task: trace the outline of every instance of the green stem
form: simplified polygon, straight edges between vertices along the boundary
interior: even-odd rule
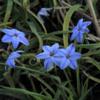
[[[78,96],[80,96],[80,78],[79,74],[80,76],[79,70],[79,66],[76,71],[76,76],[77,84],[77,88]]]

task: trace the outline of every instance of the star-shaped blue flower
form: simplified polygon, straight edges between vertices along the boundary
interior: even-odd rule
[[[58,63],[62,60],[62,56],[59,51],[59,45],[60,44],[56,43],[55,44],[51,46],[51,47],[47,45],[42,47],[42,48],[44,52],[37,55],[36,58],[40,59],[44,59],[44,67],[46,70],[50,70],[53,66],[53,64],[55,64],[59,66],[60,63]]]
[[[77,25],[73,28],[72,33],[70,40],[72,41],[73,40],[77,40],[78,43],[82,43],[83,39],[83,37],[84,33],[88,33],[89,31],[89,29],[87,27],[92,23],[89,21],[83,22],[83,19],[80,19]]]
[[[29,42],[26,38],[24,32],[22,32],[16,29],[9,29],[5,28],[5,29],[0,30],[6,34],[2,37],[2,42],[7,43],[12,43],[13,47],[16,48],[17,48],[20,42],[25,45],[28,46],[29,44]]]
[[[60,69],[64,69],[69,66],[70,68],[75,69],[76,69],[78,65],[77,64],[77,59],[80,59],[81,55],[80,53],[76,52],[75,51],[75,46],[72,44],[70,44],[67,48],[63,49],[60,49],[60,53],[61,51],[63,55],[63,58],[60,63],[59,65]]]
[[[6,62],[6,64],[8,67],[15,68],[16,67],[15,62],[15,60],[21,56],[20,53],[24,51],[19,50],[17,51],[15,51],[10,54]]]

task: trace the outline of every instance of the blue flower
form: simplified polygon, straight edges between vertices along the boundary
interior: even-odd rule
[[[10,54],[6,62],[6,65],[12,68],[15,68],[16,67],[15,62],[15,60],[21,56],[19,53],[24,52],[20,50],[17,51],[15,51]]]
[[[48,8],[41,8],[37,15],[40,16],[49,16],[49,15],[48,11],[52,9]]]
[[[58,62],[61,62],[62,58],[62,56],[60,52],[59,51],[59,45],[60,44],[56,43],[55,44],[51,46],[51,47],[47,45],[42,47],[42,48],[44,52],[37,55],[36,58],[40,59],[44,59],[44,67],[46,70],[50,70],[53,66],[55,64],[59,66],[60,63]]]
[[[29,45],[29,41],[25,38],[25,36],[24,32],[18,31],[20,30],[13,29],[9,29],[5,28],[5,29],[0,30],[5,33],[5,34],[2,39],[2,42],[7,43],[12,43],[13,47],[16,48],[17,48],[20,42],[25,45],[28,46]]]
[[[61,52],[62,52],[63,56],[63,58],[60,63],[59,65],[60,69],[64,69],[69,66],[70,68],[75,69],[76,69],[78,65],[77,64],[77,59],[80,59],[81,55],[80,53],[76,52],[75,51],[75,46],[72,44],[70,44],[67,48],[58,50]]]
[[[82,43],[83,39],[83,37],[84,33],[88,33],[89,31],[89,29],[87,27],[92,23],[89,21],[83,22],[83,19],[80,19],[77,25],[73,28],[72,33],[70,40],[72,41],[73,40],[77,40],[78,43]]]

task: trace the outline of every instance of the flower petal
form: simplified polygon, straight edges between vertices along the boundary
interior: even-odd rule
[[[19,39],[18,38],[14,38],[13,36],[12,40],[12,44],[14,48],[17,48],[19,44]]]
[[[53,50],[56,54],[56,52],[59,48],[59,44],[58,43],[54,43],[56,44],[52,45],[51,50],[52,48],[52,52]]]
[[[74,44],[70,44],[67,48],[63,49],[59,49],[59,52],[57,53],[61,52],[62,56],[65,56],[73,54],[75,52],[75,48]]]
[[[91,21],[87,21],[83,23],[83,27],[86,27],[90,25],[91,23]]]
[[[66,55],[70,55],[74,53],[75,52],[75,48],[74,44],[70,44],[66,49]]]
[[[15,63],[14,59],[9,59],[6,61],[6,65],[8,65],[10,67],[15,67]]]
[[[51,59],[45,59],[44,63],[44,67],[46,70],[50,70],[53,66],[53,63]]]
[[[50,57],[51,56],[47,53],[43,52],[44,53],[41,53],[37,55],[36,54],[36,58],[41,59],[46,59]]]
[[[70,39],[71,41],[75,39],[76,39],[77,35],[78,37],[79,32],[76,26],[73,30],[73,32]]]
[[[14,33],[12,34],[17,34],[19,36],[25,36],[24,32],[20,31],[16,29],[12,29],[10,30]]]
[[[59,68],[63,70],[64,69],[67,67],[69,67],[67,66],[71,63],[70,62],[68,59],[64,58],[63,60],[62,58]]]
[[[70,55],[70,58],[74,60],[80,59],[81,58],[81,54],[77,52],[76,52],[72,55]]]
[[[60,66],[61,62],[62,61],[64,57],[55,56],[57,57],[52,57],[52,60],[55,65]]]
[[[3,36],[1,41],[5,43],[7,42],[11,42],[11,37],[9,35],[5,35]]]
[[[69,67],[73,69],[74,71],[77,67],[78,66],[76,61],[74,60],[70,60],[70,62]]]
[[[84,42],[83,41],[83,34],[85,33],[81,33],[81,31],[77,38],[77,42],[80,43]]]
[[[83,22],[83,18],[79,20],[77,26],[78,27],[82,27]]]
[[[59,49],[58,56],[59,54],[60,52],[60,55],[65,56],[66,56],[66,48],[62,49]],[[57,55],[57,54],[56,53],[56,55]]]
[[[8,58],[11,59],[19,58],[21,55],[18,53],[23,52],[19,50],[19,51],[12,52],[9,56]]]
[[[41,48],[45,51],[43,52],[47,52],[50,53],[51,51],[51,47],[47,45],[45,46],[44,46]]]
[[[20,38],[19,36],[19,41],[25,45],[28,46],[29,45],[29,41],[23,36],[21,36]]]
[[[0,31],[3,32],[8,35],[11,35],[12,37],[13,33],[12,29],[9,29],[5,28]]]
[[[61,57],[65,56],[66,52],[66,50],[64,49],[59,49],[54,55],[54,57],[58,58],[56,57]]]

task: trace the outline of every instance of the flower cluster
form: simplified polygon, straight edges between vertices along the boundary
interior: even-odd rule
[[[46,70],[49,70],[54,67],[54,65],[58,66],[59,68],[63,70],[64,69],[68,67],[68,66],[73,69],[76,69],[78,65],[77,62],[77,60],[81,58],[81,53],[75,51],[75,45],[73,43],[71,44],[66,48],[60,48],[58,43],[55,43],[55,44],[51,46],[47,45],[46,45],[42,47],[43,51],[43,52],[37,55],[36,56],[37,59],[43,59],[44,61],[44,66]],[[1,30],[1,31],[6,34],[3,36],[1,41],[5,43],[12,43],[12,48],[13,46],[14,50],[18,47],[20,43],[25,44],[23,45],[28,46],[29,44],[29,42],[25,36],[24,32],[22,32],[16,29],[8,29],[6,28]],[[83,19],[80,19],[77,25],[73,28],[72,33],[70,40],[72,41],[73,40],[77,41],[78,43],[82,43],[83,39],[83,37],[84,33],[88,33],[89,31],[89,29],[87,27],[92,23],[89,21],[83,22]],[[13,68],[11,67],[15,68],[16,67],[15,63],[16,59],[20,57],[21,56],[20,53],[24,51],[18,50],[17,51],[13,51],[9,56],[6,62],[7,68],[7,66]],[[44,7],[43,10],[42,8],[38,14],[40,15],[43,15],[48,16],[47,10]]]
[[[75,52],[75,48],[74,44],[70,44],[67,48],[63,48],[61,49],[59,48],[59,44],[57,43],[53,44],[55,45],[49,46],[47,45],[42,47],[42,48],[44,52],[37,55],[36,57],[39,59],[43,59],[44,61],[44,68],[47,70],[51,69],[54,65],[57,65],[60,69],[64,69],[69,66],[70,68],[75,69],[76,69],[78,65],[77,64],[77,60],[81,58],[81,53],[77,52]],[[80,19],[77,25],[73,28],[72,33],[70,40],[73,41],[71,40],[75,40],[79,43],[82,43],[83,39],[83,37],[84,33],[88,33],[89,31],[90,30],[86,27],[88,26],[92,23],[89,21],[83,22],[83,19]]]
[[[28,41],[26,37],[25,39],[25,36],[24,32],[22,32],[16,29],[10,29],[4,28],[6,29],[3,29],[0,31],[6,34],[2,37],[1,41],[4,43],[12,43],[14,49],[16,49],[19,45],[21,43],[27,46],[29,45],[29,41]],[[14,69],[15,65],[15,60],[21,56],[19,53],[24,52],[20,50],[16,50],[18,51],[13,51],[9,56],[6,62],[6,66],[7,64],[6,68],[8,66],[9,67],[13,67]]]
[[[50,47],[51,46],[43,46],[42,48],[44,52],[37,55],[36,57],[40,59],[44,59],[44,65],[45,69],[49,70],[50,68],[51,70],[51,66],[52,68],[54,64],[58,66],[60,69],[64,69],[69,66],[70,68],[75,69],[77,68],[77,61],[76,63],[77,59],[79,59],[81,56],[81,54],[77,52],[75,52],[75,48],[74,44],[70,44],[67,48],[59,49],[59,45],[60,44],[56,43],[55,44]]]

